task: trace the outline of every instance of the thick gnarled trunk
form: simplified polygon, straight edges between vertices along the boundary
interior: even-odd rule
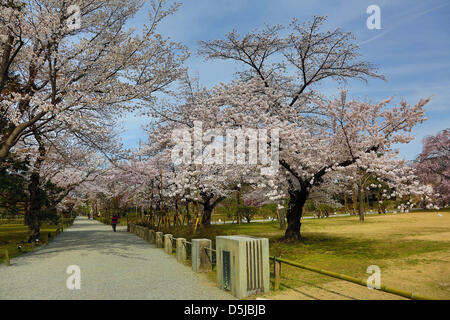
[[[40,177],[39,173],[33,172],[30,178],[30,182],[28,188],[30,200],[29,202],[30,204],[28,209],[25,215],[25,223],[28,227],[29,231],[28,243],[39,239],[40,234],[40,230],[42,218],[41,207],[42,209],[42,192],[40,188]]]
[[[203,207],[202,218],[201,222],[204,227],[208,227],[211,226],[211,219],[213,210],[219,203],[225,199],[225,197],[218,197],[213,201],[216,195],[212,194],[202,194],[201,196],[203,201],[202,204]]]
[[[213,207],[211,204],[211,198],[208,199],[208,200],[203,203],[202,223],[203,226],[208,227],[211,225],[211,219],[213,208]]]
[[[303,208],[308,197],[308,192],[304,190],[291,190],[289,192],[290,198],[288,206],[287,215],[287,228],[285,234],[285,239],[292,240],[301,240],[301,219],[303,211]]]
[[[43,144],[40,136],[36,129],[33,132],[36,139],[39,145],[39,155],[34,165],[34,169],[30,177],[30,182],[28,187],[29,195],[29,201],[30,205],[25,215],[25,223],[28,227],[29,231],[28,243],[34,241],[40,237],[40,230],[41,224],[44,218],[42,210],[43,204],[43,191],[41,188],[41,180],[40,171],[41,165],[45,158],[46,150]]]

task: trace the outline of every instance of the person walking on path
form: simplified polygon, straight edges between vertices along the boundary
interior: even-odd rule
[[[114,232],[116,232],[116,226],[118,222],[119,217],[118,216],[117,214],[114,214],[112,218],[112,227]]]

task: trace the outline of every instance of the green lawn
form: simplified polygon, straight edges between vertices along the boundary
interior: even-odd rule
[[[383,284],[419,294],[450,299],[450,212],[441,211],[439,217],[437,212],[415,212],[406,214],[368,215],[364,223],[360,223],[357,217],[339,217],[335,218],[303,220],[303,240],[299,242],[287,242],[282,239],[283,233],[277,222],[264,223],[215,225],[209,228],[201,228],[193,235],[192,229],[176,230],[166,230],[177,237],[194,238],[208,238],[214,240],[217,235],[243,234],[270,238],[270,254],[280,256],[284,259],[364,279],[368,277],[366,270],[369,265],[378,265],[382,271]],[[337,280],[293,267],[282,265],[282,283],[285,287],[298,288],[304,286],[326,285]]]
[[[10,259],[18,256],[23,253],[29,252],[33,250],[35,246],[31,244],[21,242],[27,240],[27,234],[28,230],[27,226],[20,224],[5,224],[0,226],[0,264],[4,262],[5,258],[5,249],[8,249]],[[62,224],[56,225],[46,223],[41,227],[41,231],[40,246],[49,241],[48,240],[48,234],[51,232],[54,237],[57,229],[62,227]],[[64,228],[66,228],[70,223],[67,219],[64,222]],[[19,245],[23,247],[20,251],[18,248]]]

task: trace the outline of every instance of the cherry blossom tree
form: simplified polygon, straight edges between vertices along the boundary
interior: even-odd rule
[[[30,168],[27,178],[28,182],[28,205],[25,211],[25,222],[29,229],[29,241],[39,238],[41,223],[51,215],[56,216],[57,209],[62,207],[65,201],[69,196],[73,201],[75,193],[79,193],[79,189],[84,183],[94,181],[101,172],[101,168],[105,160],[98,153],[94,153],[89,149],[76,146],[70,146],[62,143],[63,140],[54,140],[52,145],[47,148],[44,146],[42,140],[38,137],[39,145],[22,146],[22,156],[24,156],[29,160]]]
[[[315,189],[322,187],[328,175],[332,175],[344,168],[348,169],[363,170],[387,179],[397,186],[399,197],[414,191],[401,185],[418,187],[413,181],[415,175],[408,173],[408,166],[403,162],[396,162],[392,146],[397,143],[406,143],[412,140],[408,133],[416,124],[424,121],[424,107],[429,100],[421,100],[414,106],[408,105],[405,101],[401,101],[399,106],[390,106],[392,99],[388,99],[377,104],[355,101],[347,99],[347,92],[343,91],[340,97],[327,101],[323,99],[314,99],[310,103],[319,115],[314,119],[311,115],[305,116],[301,110],[307,109],[300,105],[288,106],[280,106],[279,102],[284,97],[284,92],[275,92],[259,79],[255,79],[249,82],[238,81],[213,87],[207,94],[198,95],[194,101],[177,109],[173,112],[164,114],[167,125],[158,127],[153,136],[152,141],[161,141],[170,151],[174,143],[170,137],[171,130],[182,128],[188,137],[189,146],[193,144],[195,121],[202,120],[203,128],[223,132],[228,128],[265,128],[270,130],[281,128],[280,137],[279,162],[281,169],[275,176],[269,177],[261,173],[262,162],[252,166],[247,164],[239,166],[236,162],[228,166],[223,153],[215,164],[206,164],[202,162],[196,165],[178,166],[180,170],[178,185],[183,194],[189,194],[195,201],[199,201],[200,195],[199,190],[209,190],[204,193],[210,199],[225,197],[236,190],[238,183],[251,183],[264,189],[270,184],[273,192],[266,195],[273,201],[277,201],[289,194],[289,204],[287,212],[288,226],[286,230],[286,238],[300,238],[300,221],[305,203]],[[401,175],[406,175],[407,179],[403,179]],[[210,208],[208,203],[203,207]],[[181,135],[177,141],[183,140]],[[188,159],[192,155],[190,150]]]
[[[313,99],[314,109],[321,115],[311,121],[311,116],[306,117],[301,113],[302,107],[279,106],[278,101],[283,96],[266,87],[264,82],[257,79],[249,83],[239,81],[215,87],[207,103],[203,102],[197,104],[205,105],[224,114],[222,125],[226,127],[238,124],[243,127],[252,128],[262,127],[268,129],[280,128],[280,140],[279,161],[281,169],[275,177],[264,177],[276,184],[279,198],[283,193],[289,195],[289,204],[287,212],[288,225],[285,236],[290,239],[299,239],[303,206],[314,188],[321,186],[327,175],[349,167],[365,167],[368,171],[375,165],[382,166],[376,170],[386,173],[392,170],[389,162],[382,158],[383,155],[388,159],[393,156],[392,145],[398,143],[406,143],[412,140],[409,133],[415,125],[424,121],[424,107],[429,100],[422,100],[412,107],[402,100],[399,106],[391,106],[392,98],[376,104],[349,100],[345,91],[338,97],[329,101],[322,99]],[[277,199],[273,195],[272,200]],[[397,180],[402,183],[406,181]]]
[[[225,39],[201,42],[201,53],[209,59],[225,59],[242,63],[246,68],[238,74],[238,81],[217,87],[215,100],[224,113],[228,113],[229,123],[236,120],[239,125],[254,128],[262,127],[266,129],[281,128],[279,161],[282,168],[276,178],[280,190],[286,190],[290,197],[287,215],[288,226],[285,235],[286,239],[299,239],[303,207],[313,188],[320,187],[328,173],[363,162],[366,166],[381,156],[390,153],[394,143],[408,143],[411,139],[408,133],[415,125],[424,121],[424,107],[429,100],[422,100],[412,107],[402,100],[399,106],[391,107],[392,98],[376,104],[349,100],[345,91],[337,99],[327,100],[314,89],[315,85],[327,78],[343,81],[357,79],[365,80],[370,77],[382,78],[371,64],[360,60],[357,45],[353,43],[353,35],[338,30],[321,32],[321,26],[326,19],[317,16],[312,22],[301,25],[294,21],[288,27],[291,31],[290,36],[280,37],[281,26],[269,27],[262,31],[253,32],[241,37],[235,32],[228,34]]]
[[[308,23],[302,24],[295,20],[288,26],[277,25],[273,26],[267,26],[264,30],[251,32],[241,37],[236,30],[226,35],[224,40],[200,41],[200,48],[199,53],[209,59],[231,60],[245,66],[244,70],[238,72],[239,80],[248,81],[256,77],[263,81],[265,87],[283,92],[283,100],[278,103],[292,107],[305,98],[319,93],[312,89],[323,80],[328,79],[343,81],[350,79],[366,80],[372,77],[384,79],[377,71],[373,65],[360,59],[359,48],[354,42],[354,36],[348,32],[344,32],[338,28],[332,31],[325,31],[321,30],[327,18],[318,16]],[[281,36],[281,31],[289,32],[288,36]],[[307,109],[302,112],[314,112],[314,109]]]
[[[74,152],[78,145],[82,153],[95,155],[99,152],[112,161],[119,153],[120,146],[115,139],[116,120],[124,113],[151,105],[156,101],[154,93],[168,91],[170,86],[183,72],[182,64],[188,55],[186,48],[165,38],[157,32],[157,27],[163,19],[177,10],[180,4],[166,6],[166,0],[150,1],[149,22],[139,30],[130,29],[126,25],[147,1],[82,0],[71,3],[52,0],[24,1],[9,0],[1,2],[0,11],[0,160],[1,164],[9,157],[32,157],[28,188],[30,206],[26,217],[32,237],[38,236],[43,203],[40,195],[43,188],[49,181],[65,191],[54,197],[54,204],[61,202],[98,169],[91,171],[89,157],[79,158]],[[66,165],[55,171],[47,171],[60,161]],[[45,177],[50,172],[52,178]]]
[[[339,183],[352,186],[352,191],[355,195],[353,200],[358,203],[358,212],[361,223],[364,221],[365,211],[364,203],[366,194],[374,191],[377,195],[379,204],[380,212],[386,210],[382,205],[384,201],[391,201],[396,200],[399,206],[395,209],[405,213],[415,206],[422,203],[413,199],[426,199],[425,203],[431,206],[432,202],[433,191],[425,185],[421,184],[416,171],[407,161],[398,159],[396,153],[387,152],[383,154],[378,154],[376,158],[366,161],[359,160],[353,165],[343,169],[337,175]]]
[[[163,19],[177,10],[178,4],[165,8],[165,0],[151,1],[148,25],[143,26],[142,30],[133,30],[126,27],[127,23],[144,4],[143,0],[118,1],[112,0],[81,0],[74,3],[52,0],[24,1],[9,0],[1,2],[0,11],[0,58],[0,162],[5,159],[19,140],[44,126],[52,128],[64,126],[81,143],[95,145],[100,142],[93,137],[108,131],[114,117],[134,109],[154,103],[154,93],[166,90],[179,76],[183,70],[181,65],[188,55],[186,49],[178,43],[171,42],[157,33],[157,27]]]
[[[161,226],[167,227],[170,223],[170,218],[173,218],[173,225],[180,224],[180,199],[174,191],[174,177],[175,173],[171,164],[170,153],[168,157],[163,154],[154,154],[148,158],[146,153],[151,153],[149,146],[143,146],[138,152],[130,155],[129,159],[115,163],[104,170],[100,178],[100,185],[91,184],[89,190],[84,191],[88,196],[92,213],[99,215],[101,210],[105,218],[110,217],[112,212],[128,214],[131,209],[136,210],[136,221],[159,228]]]
[[[446,129],[433,136],[426,137],[423,142],[423,151],[417,158],[415,162],[415,167],[422,182],[426,184],[430,184],[434,189],[437,194],[435,199],[436,203],[442,207],[447,207],[450,203],[450,129]]]
[[[192,203],[198,214],[198,206],[202,206],[201,221],[203,226],[210,226],[212,212],[215,207],[239,188],[242,175],[249,171],[237,171],[231,166],[227,165],[220,159],[214,160],[213,146],[219,142],[220,129],[223,125],[223,115],[218,107],[209,103],[208,99],[212,96],[209,90],[199,87],[197,82],[186,75],[179,94],[177,102],[153,108],[151,113],[154,122],[150,124],[148,129],[149,137],[149,143],[146,151],[148,156],[159,153],[163,153],[170,158],[172,174],[168,181],[170,186],[169,197],[179,200],[185,203]],[[191,151],[196,148],[195,136],[201,141],[200,154]],[[176,147],[181,141],[188,150],[177,150]],[[205,137],[202,131],[209,132]]]

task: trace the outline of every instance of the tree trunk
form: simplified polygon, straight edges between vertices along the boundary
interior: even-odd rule
[[[289,193],[290,196],[287,213],[287,221],[288,225],[285,234],[285,239],[294,240],[301,240],[301,235],[300,231],[301,227],[301,219],[303,211],[304,206],[308,196],[308,192],[304,190],[290,190]]]
[[[179,210],[178,205],[178,198],[176,198],[175,201],[175,207],[174,222],[174,227],[176,227],[178,223]]]
[[[191,225],[191,218],[189,210],[189,203],[190,202],[186,201],[185,206],[186,206],[186,210],[187,224],[188,226]]]
[[[278,205],[280,204],[277,204],[277,214],[279,221],[281,231],[282,230],[286,230],[286,221],[285,217],[284,212],[285,209],[279,210]]]
[[[202,192],[201,197],[203,201],[202,206],[203,204],[203,210],[201,220],[202,225],[208,228],[211,224],[211,219],[212,213],[214,206],[211,202],[211,201],[214,197],[214,195],[212,194],[203,193]]]
[[[213,208],[213,207],[211,204],[211,198],[208,198],[203,204],[202,223],[203,226],[208,227],[211,225],[211,219]]]
[[[40,172],[41,165],[45,159],[46,151],[41,138],[37,130],[34,130],[33,133],[35,138],[39,145],[38,152],[39,150],[39,155],[36,160],[34,164],[34,168],[31,174],[30,178],[30,182],[28,186],[30,204],[29,209],[25,214],[25,223],[28,227],[29,231],[28,243],[34,241],[40,237],[40,228],[42,221],[44,218],[42,210],[43,203],[43,191],[40,186],[41,179]]]
[[[236,197],[237,203],[237,224],[241,224],[241,194],[240,187],[237,191]]]
[[[382,212],[382,210],[380,202],[381,201],[380,199],[380,195],[378,191],[376,194],[377,200],[378,214],[381,214]]]
[[[344,191],[344,210],[345,212],[343,213],[347,213],[348,208],[347,197],[346,193]]]
[[[369,196],[369,192],[366,192],[366,198],[367,210],[370,210],[370,203]]]
[[[42,192],[40,188],[40,176],[38,172],[33,172],[30,178],[30,182],[28,188],[29,192],[30,202],[29,210],[26,211],[25,218],[25,223],[28,227],[29,231],[29,235],[28,240],[29,243],[39,238],[40,234],[40,229],[42,217],[41,206],[42,208]]]
[[[364,222],[364,193],[363,188],[362,186],[358,186],[359,200],[359,220],[360,222]]]

